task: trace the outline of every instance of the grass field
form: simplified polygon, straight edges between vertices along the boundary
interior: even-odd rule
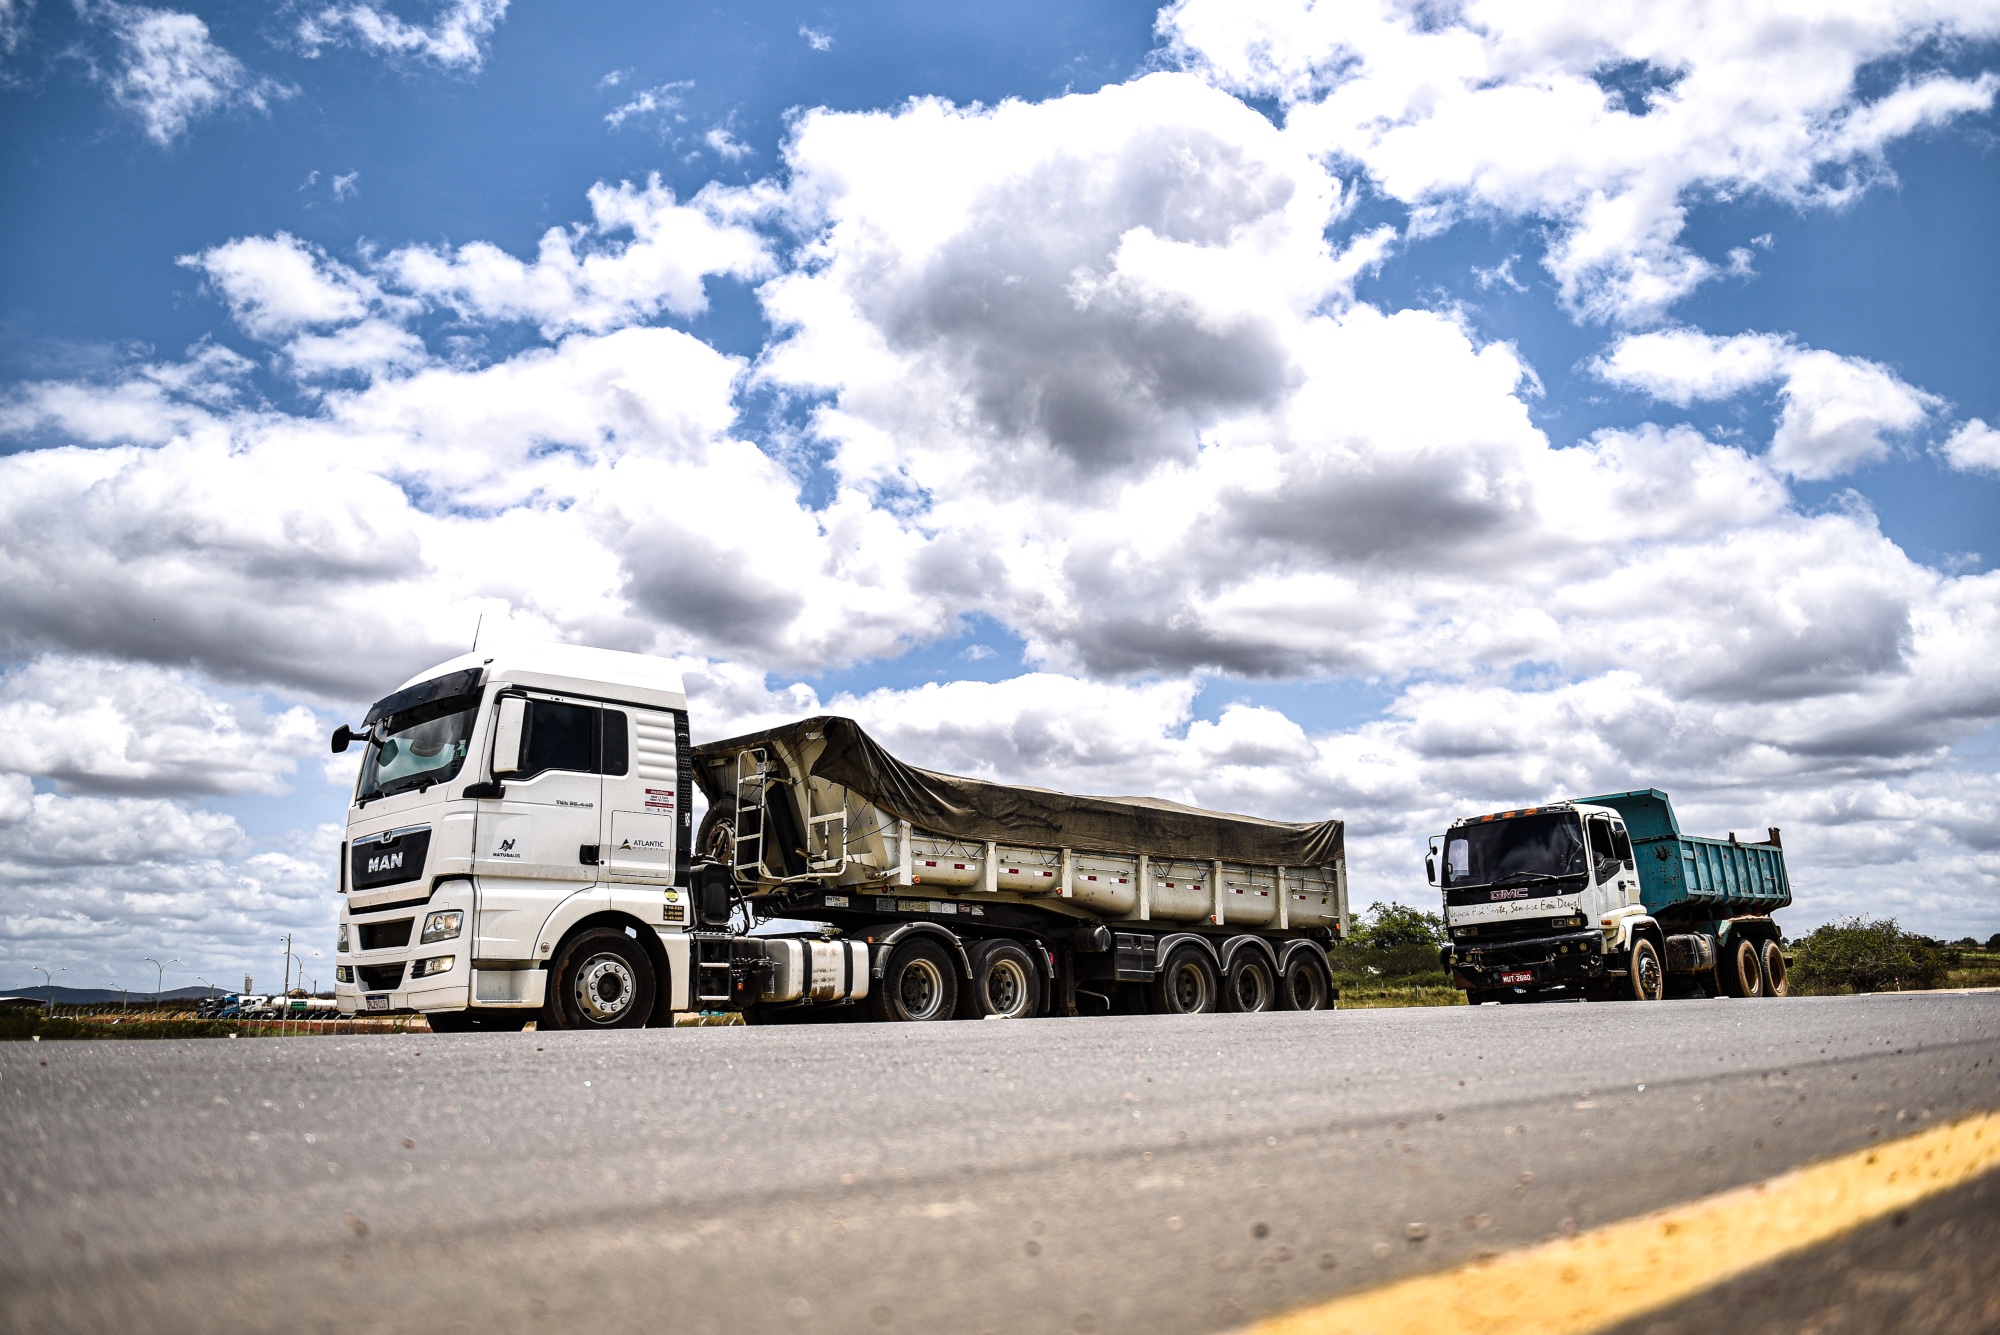
[[[1948,970],[1946,986],[1954,988],[2000,987],[2000,953],[1983,949],[1953,948],[1952,953],[1957,956],[1957,962]]]

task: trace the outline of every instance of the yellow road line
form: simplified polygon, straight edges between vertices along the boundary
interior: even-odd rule
[[[2000,1113],[1986,1113],[1681,1206],[1445,1272],[1405,1280],[1254,1324],[1247,1335],[1502,1335],[1507,1332],[1583,1335],[1670,1305],[1767,1263],[1826,1241],[2000,1166]]]

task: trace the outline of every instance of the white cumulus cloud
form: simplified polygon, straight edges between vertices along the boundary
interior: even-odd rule
[[[1964,471],[1981,471],[2000,474],[2000,429],[1996,429],[1981,419],[1975,418],[1960,425],[1942,445],[1941,452],[1952,468]]]
[[[138,117],[147,136],[164,148],[183,134],[195,119],[236,106],[266,111],[271,102],[291,96],[297,91],[279,82],[253,75],[238,58],[212,41],[207,25],[194,14],[103,0],[79,5],[86,17],[109,28],[118,46],[116,65],[102,76],[114,100]]]
[[[1623,337],[1592,365],[1603,379],[1682,406],[1701,400],[1725,399],[1764,384],[1777,383],[1784,407],[1773,434],[1769,458],[1775,467],[1794,477],[1820,480],[1887,458],[1893,436],[1904,435],[1921,425],[1942,400],[1910,385],[1880,363],[1800,346],[1788,339],[1766,333],[1717,337],[1686,328]]]
[[[470,318],[533,321],[551,336],[573,328],[600,331],[649,318],[664,310],[685,317],[706,309],[705,278],[716,273],[754,279],[770,272],[772,261],[766,244],[755,231],[722,215],[711,203],[722,197],[710,189],[684,205],[654,175],[644,187],[599,184],[590,190],[591,225],[548,230],[533,262],[525,262],[486,242],[475,242],[451,251],[416,246],[390,254],[383,267],[406,292],[447,304]],[[629,233],[629,241],[608,239]]]
[[[326,6],[298,21],[297,36],[308,53],[315,54],[324,46],[353,40],[369,50],[427,61],[440,66],[477,72],[482,66],[486,55],[485,42],[506,15],[510,0],[445,0],[431,24],[411,23],[378,6],[364,3]]]
[[[1954,41],[2000,34],[2000,9],[1988,1],[1838,0],[1801,8],[1781,0],[1710,0],[1669,8],[1633,3],[1559,5],[1530,0],[1481,0],[1446,8],[1388,0],[1340,4],[1295,0],[1180,0],[1161,13],[1160,30],[1183,61],[1224,88],[1280,100],[1289,132],[1334,160],[1357,163],[1383,191],[1413,208],[1419,230],[1478,213],[1547,219],[1558,229],[1544,261],[1572,310],[1590,318],[1642,321],[1654,319],[1719,268],[1681,243],[1688,205],[1700,199],[1756,193],[1800,205],[1842,203],[1885,174],[1882,151],[1900,136],[1991,107],[2000,76],[1957,77],[1937,67]],[[1891,89],[1871,98],[1856,77],[1869,66],[1906,59],[1909,73]]]

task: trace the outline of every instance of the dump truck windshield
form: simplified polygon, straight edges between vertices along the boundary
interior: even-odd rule
[[[410,789],[446,782],[455,777],[462,766],[479,703],[478,694],[431,701],[382,718],[373,725],[357,786],[357,800],[367,800]]]
[[[1583,875],[1586,864],[1581,824],[1574,812],[1563,811],[1520,816],[1462,827],[1451,832],[1446,843],[1446,889],[1475,886],[1530,885]]]

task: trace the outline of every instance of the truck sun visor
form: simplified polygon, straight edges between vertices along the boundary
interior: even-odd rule
[[[364,720],[364,729],[383,718],[443,699],[472,694],[480,689],[485,669],[475,667],[437,677],[403,689],[380,700],[371,706]]]

